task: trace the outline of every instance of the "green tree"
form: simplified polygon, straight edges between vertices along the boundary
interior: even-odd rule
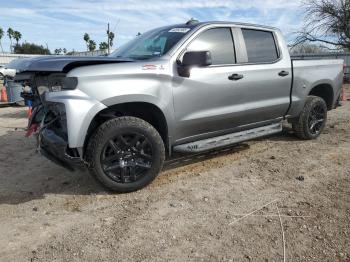
[[[105,42],[101,42],[99,45],[99,49],[101,50],[105,50],[108,49],[108,44]]]
[[[1,42],[4,35],[4,32],[2,28],[0,26],[0,45],[2,53],[3,53],[3,49],[2,44]]]
[[[10,52],[12,52],[12,41],[14,30],[12,28],[8,28],[7,33],[8,36],[10,40]]]
[[[49,49],[43,47],[42,45],[38,45],[33,43],[29,43],[25,42],[26,43],[19,44],[14,47],[14,53],[19,54],[51,54]]]
[[[22,34],[18,31],[14,31],[13,34],[13,38],[15,39],[16,43],[17,46],[19,41],[22,37]]]
[[[109,34],[107,30],[107,33],[109,41],[110,47],[114,46],[113,45],[113,41],[115,37],[115,34],[112,32],[110,30]]]
[[[88,43],[88,50],[90,51],[94,51],[96,48],[96,42],[90,39]]]
[[[62,50],[65,55],[67,53],[67,49],[66,48],[62,48],[64,49]]]
[[[85,33],[83,37],[83,38],[86,43],[87,49],[89,52],[89,45],[90,37],[88,33]]]
[[[55,55],[58,55],[62,53],[62,49],[60,48],[54,50]]]

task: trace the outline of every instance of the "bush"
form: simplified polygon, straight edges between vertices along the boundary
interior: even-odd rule
[[[14,53],[17,54],[51,54],[49,49],[45,48],[41,45],[39,45],[32,43],[21,43],[23,44],[19,44],[15,45],[14,49]]]

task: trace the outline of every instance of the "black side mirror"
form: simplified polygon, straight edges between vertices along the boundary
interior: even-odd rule
[[[212,64],[211,57],[211,53],[208,51],[188,51],[190,52],[186,52],[183,56],[182,62],[180,64],[179,62],[178,71],[179,75],[185,77],[189,77],[190,75],[190,69],[193,67],[201,67],[208,66]]]

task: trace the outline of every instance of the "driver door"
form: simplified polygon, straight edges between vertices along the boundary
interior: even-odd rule
[[[186,51],[210,51],[212,59],[212,66],[194,68],[190,69],[190,75],[188,78],[179,76],[174,76],[173,86],[174,102],[174,106],[176,121],[176,138],[177,142],[194,138],[199,135],[227,129],[240,123],[235,121],[233,112],[238,112],[233,108],[241,103],[243,88],[238,82],[230,80],[229,77],[234,70],[234,65],[236,62],[232,32],[230,27],[217,27],[205,31],[199,34],[187,47]]]

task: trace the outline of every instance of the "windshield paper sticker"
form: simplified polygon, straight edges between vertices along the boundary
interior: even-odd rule
[[[189,28],[174,28],[170,30],[167,32],[174,33],[186,33],[191,29]]]

